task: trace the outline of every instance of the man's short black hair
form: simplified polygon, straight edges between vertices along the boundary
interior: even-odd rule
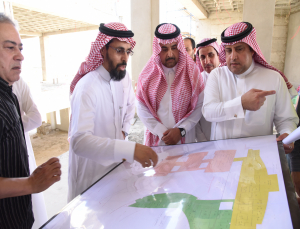
[[[185,39],[184,37],[184,40],[189,39],[191,41],[192,45],[192,49],[196,48],[195,47],[195,43],[194,39],[190,37],[186,37]]]

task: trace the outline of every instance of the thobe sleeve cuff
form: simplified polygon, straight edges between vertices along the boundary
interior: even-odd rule
[[[124,158],[127,162],[132,163],[134,160],[134,152],[136,143],[134,142],[127,141],[121,140],[115,140],[114,151],[114,157],[116,162],[121,162]]]
[[[193,128],[191,127],[195,127],[190,124],[192,123],[183,123],[179,125],[178,128],[182,128],[185,129],[186,132],[188,132]]]
[[[279,132],[280,134],[281,135],[285,133],[290,134],[295,130],[288,129],[284,129]]]
[[[186,119],[188,120],[183,121],[178,127],[177,125],[177,128],[181,128],[185,129],[186,132],[188,132],[196,125],[194,121],[192,120]]]
[[[159,136],[159,139],[162,139],[163,135],[164,132],[168,130],[163,124],[159,123],[155,126],[155,127],[153,131],[155,135]]]
[[[232,120],[236,119],[243,118],[245,117],[245,113],[243,107],[242,108],[241,96],[240,96],[236,98],[228,101],[224,103],[224,110],[226,115],[226,119],[228,120]]]

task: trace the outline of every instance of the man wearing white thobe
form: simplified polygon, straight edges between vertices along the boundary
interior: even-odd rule
[[[282,140],[295,129],[298,121],[295,110],[292,105],[287,86],[284,80],[285,76],[273,67],[267,64],[262,55],[255,37],[255,30],[250,23],[235,23],[222,33],[222,43],[219,56],[221,63],[226,61],[227,66],[214,69],[210,75],[205,90],[205,95],[203,109],[203,115],[207,120],[212,122],[211,135],[211,140],[246,137],[273,134],[273,121],[280,135],[276,140]],[[292,152],[293,144],[284,146],[286,153]]]
[[[214,39],[208,38],[204,38],[197,44],[196,57],[196,63],[200,71],[203,78],[203,82],[204,86],[205,86],[211,71],[219,66],[220,62],[219,61],[219,46],[217,42],[217,39],[213,38]],[[210,139],[211,131],[211,122],[208,122],[203,115],[198,123],[197,122],[196,129],[196,137],[198,142],[211,140]]]
[[[100,178],[119,163],[125,160],[131,163],[135,160],[141,163],[143,167],[148,167],[157,163],[157,154],[150,148],[134,142],[124,141],[129,131],[130,121],[134,116],[134,95],[129,75],[126,71],[126,67],[129,56],[133,54],[132,50],[135,46],[135,42],[132,38],[134,34],[121,23],[109,23],[100,25],[98,36],[93,44],[89,55],[87,61],[82,63],[80,68],[71,85],[71,104],[72,114],[69,133],[70,141],[69,168],[69,184],[68,201],[70,201],[89,187]]]
[[[144,144],[150,146],[178,144],[195,142],[195,127],[201,116],[201,109],[203,101],[203,87],[201,75],[196,65],[186,51],[179,28],[175,25],[167,23],[157,25],[153,45],[153,54],[141,73],[139,79],[137,90],[137,114],[146,127],[144,138]]]
[[[163,133],[169,129],[176,128],[183,128],[186,132],[185,139],[185,143],[195,142],[196,135],[195,126],[199,120],[199,118],[202,114],[201,111],[203,100],[204,93],[202,92],[199,96],[198,100],[197,105],[193,113],[186,119],[182,122],[176,124],[172,111],[172,101],[170,88],[174,80],[176,70],[177,66],[172,68],[168,68],[162,65],[163,71],[167,81],[168,87],[166,92],[163,97],[161,101],[158,109],[157,114],[162,123],[158,122],[154,117],[149,111],[147,107],[137,100],[137,112],[139,117],[145,125],[150,132],[158,136],[160,140],[158,145],[166,145],[162,139],[164,135]],[[180,139],[176,144],[181,144]],[[146,139],[144,135],[144,144]]]
[[[20,111],[23,124],[26,143],[28,155],[30,174],[37,168],[36,163],[32,146],[30,139],[29,133],[28,132],[42,125],[42,119],[38,109],[34,101],[30,91],[29,87],[24,80],[20,76],[20,79],[13,83],[13,93],[17,96],[20,108]],[[46,223],[48,219],[46,209],[43,193],[32,194],[32,203],[34,216],[35,220],[32,229],[36,229],[41,227],[45,223]]]

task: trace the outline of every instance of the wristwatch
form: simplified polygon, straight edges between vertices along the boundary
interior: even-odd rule
[[[183,128],[179,128],[181,136],[184,137],[185,137],[186,133],[185,129]]]
[[[129,136],[128,135],[128,133],[124,131],[121,132],[123,132],[125,137]]]

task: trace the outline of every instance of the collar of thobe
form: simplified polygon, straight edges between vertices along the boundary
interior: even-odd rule
[[[177,69],[177,65],[179,64],[177,64],[172,68],[167,68],[166,66],[162,65],[165,76],[168,75],[172,70],[174,72],[174,76],[175,74]]]
[[[104,65],[101,65],[99,66],[97,71],[99,72],[101,77],[108,82],[112,79],[111,78],[109,72],[102,66]]]
[[[238,78],[242,78],[246,76],[251,72],[252,72],[252,69],[253,71],[255,64],[255,62],[252,58],[252,62],[249,68],[243,73],[238,75],[239,74],[235,74],[236,77]]]

